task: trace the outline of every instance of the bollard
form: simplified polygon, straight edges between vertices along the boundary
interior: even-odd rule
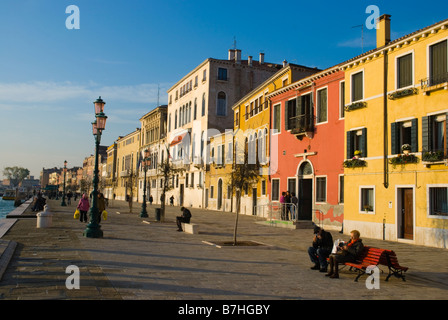
[[[49,213],[49,209],[47,205],[44,206],[44,211],[42,212],[37,213],[37,228],[46,228],[51,227],[52,223],[52,215],[53,215],[50,211]]]
[[[161,219],[161,208],[155,208],[156,221],[160,221]]]

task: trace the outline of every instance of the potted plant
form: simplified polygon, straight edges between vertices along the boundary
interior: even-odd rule
[[[403,153],[406,154],[410,153],[411,149],[411,146],[408,144],[403,144],[401,148]]]
[[[361,157],[362,152],[360,150],[356,150],[354,153],[354,159],[359,159],[360,155]]]

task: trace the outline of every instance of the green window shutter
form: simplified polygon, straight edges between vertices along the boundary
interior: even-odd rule
[[[364,73],[360,72],[359,73],[352,75],[352,102],[354,102],[363,99],[363,74]]]
[[[286,101],[285,104],[285,110],[284,114],[285,113],[284,117],[285,121],[285,130],[289,130],[289,116],[288,112],[289,106],[289,101]]]
[[[447,39],[441,42],[431,46],[430,49],[430,72],[431,70],[430,78],[431,76],[430,83],[431,85],[435,85],[446,81],[446,73],[448,72],[447,61]]]
[[[353,132],[351,131],[347,131],[346,136],[346,146],[347,150],[346,159],[351,159],[353,156],[353,152],[352,137]]]
[[[418,152],[418,119],[416,118],[414,119],[412,119],[411,124],[412,122],[411,131],[411,152]]]
[[[448,124],[447,126],[448,120],[448,113],[446,113],[445,126],[445,142],[446,150],[448,150]]]
[[[296,116],[299,116],[303,114],[302,109],[302,100],[301,96],[298,96],[296,99]]]
[[[392,124],[391,122],[391,154],[396,154],[401,153],[396,149],[398,149],[399,143],[399,133],[398,128],[400,127],[400,123],[393,122]]]
[[[429,151],[431,150],[430,141],[430,118],[429,116],[426,116],[422,117],[422,151]]]
[[[363,128],[362,131],[362,133],[360,141],[362,156],[363,157],[367,157],[367,128]]]
[[[398,88],[401,88],[406,87],[412,85],[412,53],[406,55],[399,58],[398,59],[397,63],[398,67]]]

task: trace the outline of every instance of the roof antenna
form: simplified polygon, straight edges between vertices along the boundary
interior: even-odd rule
[[[233,48],[235,51],[237,49],[237,45],[236,38],[234,35]]]
[[[363,50],[364,44],[364,34],[363,36],[364,30],[364,26],[363,24],[361,25],[354,26],[351,28],[356,28],[361,27],[361,41],[362,55],[364,52],[364,48]]]

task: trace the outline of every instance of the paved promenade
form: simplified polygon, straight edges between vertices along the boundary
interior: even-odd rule
[[[344,268],[340,273],[340,279],[330,279],[317,271],[311,270],[307,250],[312,238],[312,229],[293,230],[259,224],[254,216],[239,216],[238,239],[242,241],[254,241],[265,245],[240,247],[218,247],[214,244],[232,240],[235,214],[196,209],[192,209],[192,222],[200,224],[200,234],[189,234],[176,231],[175,216],[180,214],[179,207],[167,207],[165,223],[155,222],[154,206],[148,205],[149,218],[139,218],[140,204],[135,203],[132,214],[124,201],[111,201],[108,208],[109,218],[101,224],[105,236],[100,239],[85,238],[83,234],[86,224],[72,218],[76,206],[60,207],[60,201],[50,201],[49,206],[53,216],[53,225],[49,228],[36,228],[36,219],[28,218],[18,219],[0,239],[0,253],[5,253],[8,244],[15,243],[14,252],[8,262],[3,261],[4,272],[0,284],[0,299],[8,300],[25,299],[73,299],[106,300],[112,299],[135,300],[143,299],[164,300],[276,300],[326,299],[369,300],[375,299],[412,300],[446,300],[448,296],[448,250],[363,238],[364,244],[392,249],[397,253],[400,264],[410,267],[405,282],[393,277],[385,283],[386,273],[380,276],[380,289],[366,289],[365,275],[358,283],[354,282],[355,274]],[[66,286],[66,268],[71,265],[78,266],[80,273],[80,288],[69,290]],[[347,235],[332,231],[334,238],[348,239]]]

